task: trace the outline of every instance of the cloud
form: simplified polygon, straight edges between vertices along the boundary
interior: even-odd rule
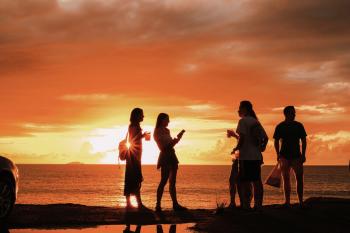
[[[195,124],[191,129],[200,132],[201,128],[213,140],[220,130],[234,125],[239,119],[234,109],[243,98],[252,101],[259,117],[273,125],[284,117],[271,110],[276,106],[294,105],[299,107],[300,115],[314,133],[348,129],[350,123],[348,115],[350,104],[349,88],[350,62],[349,1],[337,0],[285,1],[279,2],[267,0],[263,1],[160,1],[146,0],[142,1],[92,0],[61,1],[53,0],[2,0],[0,7],[0,104],[1,108],[0,125],[2,136],[32,136],[40,132],[69,131],[71,126],[80,125],[90,129],[94,127],[109,127],[127,122],[131,108],[138,106],[144,107],[146,115],[145,120],[153,125],[157,113],[167,111],[172,117]]]
[[[217,141],[214,147],[205,152],[202,152],[192,156],[194,160],[204,164],[229,164],[231,160],[230,153],[234,147],[234,143],[230,140],[217,140]]]
[[[334,62],[324,62],[326,63],[319,64],[318,63],[316,67],[313,67],[309,65],[297,67],[293,67],[287,70],[286,78],[289,79],[302,81],[306,80],[307,81],[317,81],[326,79],[332,77],[334,74],[333,66]]]
[[[321,164],[340,164],[347,165],[349,161],[350,155],[350,131],[341,130],[336,132],[330,133],[322,132],[318,133],[308,136],[310,142],[308,147],[310,148],[308,154],[316,161]]]
[[[346,110],[345,108],[340,106],[336,103],[332,103],[328,104],[310,105],[305,105],[295,106],[296,109],[301,111],[318,113],[325,114],[337,114],[346,112]],[[285,108],[283,107],[279,107],[277,108],[273,108],[273,111],[281,111]]]
[[[185,106],[189,109],[195,111],[203,111],[214,110],[218,108],[219,107],[208,104],[197,104],[195,105],[191,105]]]
[[[311,136],[312,140],[316,141],[329,142],[336,142],[336,144],[348,144],[346,143],[350,142],[350,132],[348,131],[338,131],[338,132],[330,134],[326,133],[319,133]]]
[[[107,94],[98,94],[80,95],[75,94],[69,95],[69,94],[67,95],[63,95],[63,96],[59,98],[66,101],[104,101],[110,98],[111,96]]]
[[[350,91],[350,83],[348,82],[330,82],[325,84],[324,83],[323,87],[325,90],[326,91],[335,92],[339,93],[340,90],[340,92],[343,91]]]

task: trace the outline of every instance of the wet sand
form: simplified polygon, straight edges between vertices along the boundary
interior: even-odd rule
[[[215,210],[203,209],[190,210],[185,212],[174,212],[170,210],[166,210],[161,215],[156,213],[151,210],[137,211],[128,211],[118,208],[101,207],[70,204],[36,205],[29,205],[19,204],[15,206],[13,212],[6,223],[1,223],[10,229],[33,228],[41,229],[66,228],[81,228],[100,225],[125,224],[147,225],[152,224],[165,224],[196,223],[194,230],[205,232],[233,232],[237,233],[244,232],[267,232],[271,233],[276,232],[303,232],[312,233],[333,232],[346,233],[350,227],[350,199],[328,198],[311,198],[306,201],[305,209],[300,209],[296,205],[289,209],[285,209],[278,205],[272,205],[264,206],[262,212],[249,212],[238,209],[234,210],[225,209],[222,214],[214,214]]]

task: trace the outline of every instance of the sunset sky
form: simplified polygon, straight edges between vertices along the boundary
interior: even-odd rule
[[[284,119],[282,112],[284,105],[295,105],[297,109],[297,120],[303,123],[308,134],[307,164],[348,164],[350,157],[350,0],[256,1],[245,0],[227,1],[150,0],[136,1],[98,0],[0,0],[0,153],[19,163],[67,163],[77,161],[85,163],[116,163],[118,142],[125,136],[131,110],[136,106],[144,109],[145,119],[142,125],[144,130],[152,131],[158,113],[165,112],[170,114],[170,127],[173,137],[182,129],[186,129],[183,140],[175,147],[181,164],[230,164],[230,151],[235,145],[235,140],[226,138],[226,129],[236,127],[238,121],[237,110],[240,101],[246,99],[251,100],[259,118],[269,135],[271,143],[264,155],[266,164],[274,164],[276,159],[271,140],[275,126]],[[158,153],[155,142],[144,142],[143,163],[155,163]]]

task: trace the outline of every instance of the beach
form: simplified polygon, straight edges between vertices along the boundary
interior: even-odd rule
[[[40,229],[79,228],[92,227],[102,225],[125,225],[129,224],[136,225],[170,224],[195,223],[191,229],[197,232],[213,232],[217,233],[224,232],[233,232],[237,233],[244,232],[300,232],[310,233],[314,232],[322,233],[330,232],[343,233],[347,232],[350,227],[350,199],[314,197],[316,198],[310,198],[305,201],[305,208],[301,209],[295,204],[290,209],[286,209],[279,205],[266,205],[261,212],[251,211],[244,211],[240,209],[231,210],[227,209],[218,214],[215,209],[193,209],[183,212],[174,212],[170,210],[165,211],[161,214],[156,213],[152,210],[139,211],[135,210],[126,212],[124,208],[118,208],[78,205],[76,204],[54,204],[46,205],[24,204],[19,204],[15,206],[13,212],[6,223],[1,224],[10,229],[10,232],[16,232],[12,229]]]

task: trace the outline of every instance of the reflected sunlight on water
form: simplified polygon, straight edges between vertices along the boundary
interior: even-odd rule
[[[185,233],[194,232],[187,228],[194,227],[194,224],[185,224],[169,225],[163,224],[165,225],[153,225],[139,226],[131,225],[130,228],[124,225],[101,226],[93,228],[73,229],[58,229],[50,230],[44,229],[46,230],[38,229],[22,229],[10,230],[10,233]]]
[[[125,206],[125,199],[123,195],[124,179],[124,166],[112,165],[19,165],[20,175],[20,187],[17,203],[28,204],[73,203],[95,206],[109,206],[114,207],[121,206]],[[179,169],[177,184],[178,197],[180,202],[186,206],[192,208],[216,208],[216,200],[221,201],[229,201],[228,182],[231,166],[186,166],[182,165]],[[350,197],[350,174],[347,167],[330,167],[305,167],[305,197],[317,196]],[[143,166],[144,181],[142,185],[142,195],[143,203],[150,208],[155,208],[157,186],[160,179],[160,172],[156,169],[154,164],[147,166]],[[279,189],[274,188],[264,185],[265,191],[264,204],[283,203],[283,192]],[[171,201],[167,185],[163,198],[163,208],[172,208]],[[263,180],[272,168],[272,166],[264,166],[262,170]],[[295,189],[293,188],[292,199],[296,201]]]

